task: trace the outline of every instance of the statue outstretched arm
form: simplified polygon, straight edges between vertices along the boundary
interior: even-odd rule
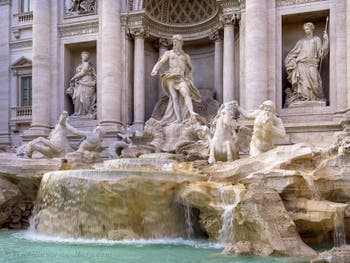
[[[84,131],[76,129],[76,128],[72,126],[67,122],[66,125],[67,129],[74,134],[82,137],[87,137],[87,136],[89,132]]]
[[[250,112],[245,110],[239,106],[238,105],[237,109],[241,115],[245,118],[249,120],[254,120],[256,117],[259,111],[260,110],[256,110],[252,112]]]
[[[158,62],[155,65],[152,70],[151,74],[152,76],[156,76],[157,75],[159,70],[163,64],[167,62],[169,58],[169,51],[165,52],[163,56],[159,58]]]

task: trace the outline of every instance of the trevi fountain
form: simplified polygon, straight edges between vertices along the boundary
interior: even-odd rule
[[[0,14],[3,19],[0,57],[1,101],[0,142],[0,262],[287,262],[350,262],[350,205],[350,0],[144,0],[18,1],[0,0]]]

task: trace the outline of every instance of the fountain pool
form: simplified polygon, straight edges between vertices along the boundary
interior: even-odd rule
[[[34,262],[66,263],[75,262],[99,262],[104,263],[113,262],[134,263],[132,262],[153,263],[187,263],[198,263],[202,262],[217,263],[233,262],[238,263],[263,263],[274,262],[285,263],[308,262],[301,259],[294,258],[237,256],[227,256],[220,254],[223,247],[217,243],[210,243],[206,241],[196,241],[181,239],[134,240],[122,241],[71,239],[65,239],[40,235],[29,230],[27,231],[6,231],[0,232],[0,262],[4,263],[23,262],[29,263]]]

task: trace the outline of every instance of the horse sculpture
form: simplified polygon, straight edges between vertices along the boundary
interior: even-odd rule
[[[234,120],[235,115],[233,110],[229,103],[224,103],[226,104],[222,104],[212,122],[210,128],[210,132],[212,136],[209,141],[209,146],[210,150],[208,162],[211,164],[217,161],[232,161],[238,159],[239,157],[238,137],[236,131],[237,127],[236,120]]]

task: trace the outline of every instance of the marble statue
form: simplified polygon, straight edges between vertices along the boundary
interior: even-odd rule
[[[94,13],[96,9],[96,0],[66,0],[66,13],[69,14],[75,14],[75,13],[79,14],[83,14]]]
[[[84,138],[84,139],[80,144],[78,150],[76,151],[77,153],[94,152],[99,152],[101,149],[101,145],[104,137],[104,133],[102,129],[98,126],[92,131],[85,131],[77,129],[69,124],[67,122],[66,126],[68,130],[74,134]]]
[[[76,69],[76,74],[71,78],[70,83],[70,87],[66,90],[66,94],[70,95],[72,98],[74,106],[74,111],[73,116],[78,117],[82,116],[89,118],[93,118],[96,113],[96,78],[95,69],[89,61],[89,53],[86,51],[82,51],[81,56],[82,60],[80,65]]]
[[[192,117],[199,115],[193,111],[193,101],[197,102],[201,102],[201,96],[199,91],[195,86],[193,82],[193,67],[189,55],[184,52],[182,48],[183,43],[183,39],[181,35],[174,35],[172,39],[173,43],[173,49],[164,53],[164,54],[158,61],[153,68],[151,75],[156,76],[159,70],[164,64],[168,62],[169,67],[167,71],[162,74],[162,88],[164,92],[168,97],[168,104],[164,114],[161,120],[162,125],[170,124],[175,122],[180,123],[185,121]]]
[[[286,94],[286,99],[285,106],[289,107],[305,101],[319,101],[324,102],[325,100],[322,87],[322,82],[319,69],[323,58],[328,54],[329,48],[329,41],[327,32],[324,30],[323,37],[323,43],[319,37],[314,35],[315,27],[313,23],[309,22],[304,24],[305,38],[298,41],[293,49],[288,54],[285,59],[285,64],[288,81],[291,83],[291,89],[287,89]]]
[[[233,107],[238,110],[241,115],[245,118],[249,119],[254,120],[254,125],[252,138],[250,144],[250,156],[255,156],[259,154],[270,150],[274,148],[273,137],[285,137],[286,133],[285,129],[283,125],[282,120],[275,115],[275,106],[273,102],[269,100],[262,103],[256,111],[249,112],[240,107],[237,102],[233,102]]]
[[[48,138],[39,137],[26,144],[18,149],[17,154],[19,156],[25,156],[32,159],[32,156],[35,151],[41,153],[46,157],[51,158],[63,156],[71,150],[67,136],[67,120],[68,114],[65,110],[60,116],[58,121],[54,129],[50,134]]]
[[[211,132],[213,135],[209,142],[209,157],[208,162],[211,164],[217,161],[231,161],[235,160],[239,158],[238,139],[236,132],[237,126],[236,120],[234,119],[235,113],[233,108],[229,102],[222,104],[212,122],[210,128]]]

